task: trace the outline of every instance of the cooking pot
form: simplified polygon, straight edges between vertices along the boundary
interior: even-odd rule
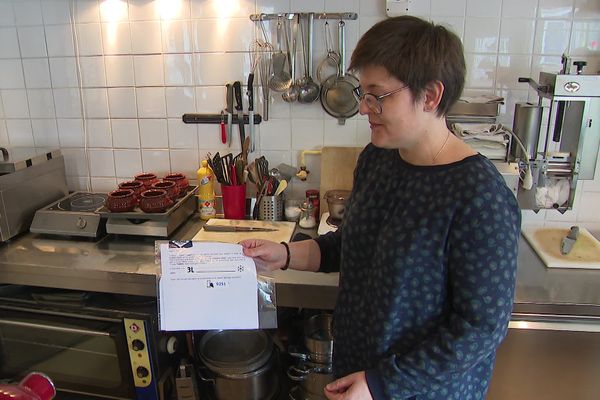
[[[333,337],[331,328],[332,318],[332,314],[318,314],[311,317],[305,322],[304,329],[304,342],[305,346],[308,351],[308,359],[315,362],[328,364],[332,362],[333,346]]]
[[[325,398],[324,393],[324,388],[326,385],[334,380],[331,365],[312,363],[308,362],[298,366],[293,365],[288,368],[287,373],[288,377],[293,381],[299,382],[305,393],[312,397]]]
[[[215,394],[217,400],[263,400],[270,399],[278,392],[278,377],[272,340],[265,332],[258,330],[218,330],[207,332],[200,341],[197,351],[198,357],[209,371],[208,375],[199,371],[200,379],[213,385]]]

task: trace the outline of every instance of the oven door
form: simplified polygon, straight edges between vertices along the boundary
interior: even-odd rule
[[[136,395],[123,320],[106,318],[83,317],[42,310],[36,310],[0,307],[0,378],[5,379],[18,379],[32,371],[44,372],[53,380],[57,390],[116,399],[135,399]]]

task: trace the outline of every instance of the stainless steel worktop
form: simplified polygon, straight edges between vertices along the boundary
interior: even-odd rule
[[[27,233],[0,245],[0,283],[5,283],[150,296],[156,296],[156,276],[159,269],[154,260],[154,240],[149,238],[109,235],[96,242]],[[600,316],[600,271],[547,269],[525,240],[521,238],[515,312],[567,313]],[[338,274],[304,272],[287,270],[268,273],[277,281],[277,303],[281,306],[330,309],[334,305],[337,292]],[[203,223],[194,215],[184,226],[175,233],[173,239],[190,239],[201,227]]]

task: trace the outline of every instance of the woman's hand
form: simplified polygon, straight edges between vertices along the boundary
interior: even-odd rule
[[[324,393],[328,400],[372,400],[372,396],[368,387],[364,371],[360,371],[341,378],[326,385]]]
[[[280,243],[258,239],[246,239],[238,243],[243,246],[243,251],[245,255],[254,259],[257,269],[265,271],[271,271],[279,269],[286,265],[287,253],[285,246]]]

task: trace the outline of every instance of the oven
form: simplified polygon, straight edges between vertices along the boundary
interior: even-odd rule
[[[52,379],[60,396],[68,396],[116,399],[164,400],[171,396],[174,385],[174,372],[179,359],[178,343],[184,343],[177,334],[157,331],[156,302],[154,298],[145,298],[6,285],[0,289],[0,380],[19,380],[29,372],[36,371],[45,373]]]

